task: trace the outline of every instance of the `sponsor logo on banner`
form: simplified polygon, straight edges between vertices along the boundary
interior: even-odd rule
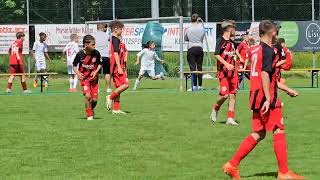
[[[0,54],[8,54],[8,51],[11,45],[16,39],[16,33],[19,32],[24,32],[25,34],[25,39],[23,43],[23,54],[28,54],[29,52],[29,27],[26,25],[0,25]]]
[[[306,38],[309,43],[314,45],[319,43],[320,37],[320,28],[318,24],[315,23],[311,23],[307,26],[306,31]]]

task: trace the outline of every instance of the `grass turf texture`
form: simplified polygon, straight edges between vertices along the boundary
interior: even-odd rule
[[[113,115],[105,110],[104,99],[105,93],[101,92],[96,112],[97,120],[90,122],[85,121],[83,98],[80,92],[75,94],[65,93],[68,87],[68,80],[56,79],[51,81],[49,92],[42,94],[38,93],[39,89],[32,89],[35,93],[31,95],[21,95],[20,90],[20,84],[16,81],[14,85],[14,95],[0,95],[1,122],[0,129],[0,179],[149,179],[229,179],[221,172],[221,167],[233,154],[242,140],[251,130],[251,113],[248,107],[248,90],[238,91],[236,117],[241,123],[239,127],[227,127],[224,123],[226,119],[226,103],[221,109],[217,123],[213,126],[209,119],[212,105],[217,95],[217,91],[208,91],[191,93],[183,92],[178,92],[178,82],[175,78],[164,81],[144,80],[141,84],[141,88],[136,92],[129,91],[123,94],[121,101],[123,110],[130,111],[128,115]],[[299,88],[300,96],[294,99],[289,98],[284,94],[280,94],[284,104],[284,113],[288,143],[289,167],[293,170],[311,179],[316,179],[320,178],[319,167],[319,128],[317,127],[320,116],[319,111],[319,103],[320,89]],[[240,165],[240,171],[243,179],[276,179],[277,165],[272,146],[272,135],[268,134],[267,138],[259,144],[256,148]],[[309,79],[288,79],[287,83],[294,86],[309,85]],[[205,87],[215,87],[217,82],[205,81]],[[5,87],[5,81],[1,80],[0,87]]]

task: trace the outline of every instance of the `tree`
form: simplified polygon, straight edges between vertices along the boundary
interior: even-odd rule
[[[0,14],[1,18],[0,19],[0,23],[9,24],[14,24],[27,22],[26,21],[24,10],[24,4],[25,2],[21,0],[3,0],[1,1],[0,2]]]

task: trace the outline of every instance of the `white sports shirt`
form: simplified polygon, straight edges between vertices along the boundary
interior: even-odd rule
[[[139,57],[141,57],[141,69],[146,70],[150,70],[154,69],[155,65],[155,60],[161,61],[159,57],[157,55],[155,51],[148,48],[144,48],[144,49],[140,51],[137,55]]]
[[[44,42],[41,43],[40,41],[36,41],[35,43],[34,41],[33,50],[35,51],[35,55],[36,61],[40,62],[44,62],[45,61],[45,57],[44,53],[47,52],[48,52],[48,47],[46,43]]]
[[[79,51],[79,47],[77,43],[75,42],[69,42],[64,49],[63,52],[66,52],[67,58],[67,64],[68,66],[72,66],[73,64],[74,59],[76,55]]]
[[[97,49],[100,53],[102,58],[103,57],[110,57],[109,45],[109,41],[110,35],[109,37],[108,32],[98,31],[97,31],[94,36],[95,37],[96,47],[96,51]]]

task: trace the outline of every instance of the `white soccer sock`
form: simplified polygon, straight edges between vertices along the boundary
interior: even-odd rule
[[[69,80],[70,88],[71,89],[72,89],[74,85],[74,80],[71,76]]]
[[[137,78],[135,82],[134,89],[136,89],[137,88],[140,82]]]
[[[74,80],[73,84],[73,88],[76,89],[77,88],[78,78],[76,77],[72,80]]]

